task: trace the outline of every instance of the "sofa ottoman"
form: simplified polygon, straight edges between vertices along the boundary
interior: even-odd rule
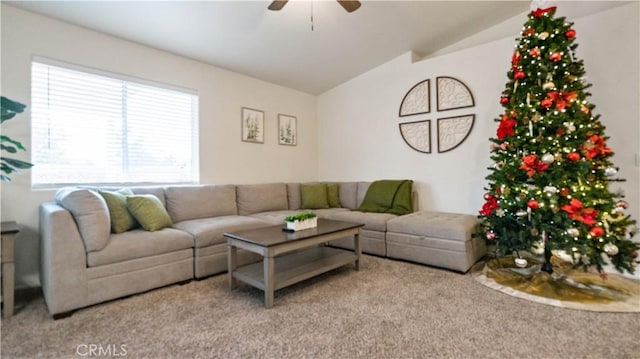
[[[387,257],[411,261],[449,269],[465,273],[475,262],[486,254],[486,246],[484,239],[477,237],[472,239],[472,235],[476,230],[478,223],[477,217],[472,215],[426,211],[421,211],[407,215],[397,217],[388,221],[386,238],[387,250]]]

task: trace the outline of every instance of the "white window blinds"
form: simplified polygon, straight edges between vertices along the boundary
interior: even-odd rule
[[[32,149],[32,186],[37,187],[47,187],[71,184],[91,184],[194,183],[198,181],[198,97],[191,93],[170,89],[165,86],[132,81],[116,75],[97,74],[96,71],[53,65],[48,62],[33,60],[32,65],[32,94],[31,105]]]

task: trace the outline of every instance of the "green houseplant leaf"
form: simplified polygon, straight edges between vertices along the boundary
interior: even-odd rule
[[[34,165],[24,161],[3,156],[0,156],[0,171],[4,173],[0,175],[0,181],[11,181],[10,177],[7,175],[22,169],[29,169]],[[18,114],[23,112],[26,106],[2,96],[0,99],[0,123],[13,118]],[[26,151],[26,149],[21,142],[14,140],[7,136],[3,135],[0,138],[0,150],[8,152],[6,153],[14,154],[18,152],[18,150]]]

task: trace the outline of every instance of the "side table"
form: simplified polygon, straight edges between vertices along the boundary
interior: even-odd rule
[[[19,231],[17,223],[13,221],[8,222],[0,222],[1,234],[0,248],[2,271],[2,292],[3,314],[3,318],[8,318],[13,315],[14,303],[14,289],[15,273],[14,260],[15,238]]]

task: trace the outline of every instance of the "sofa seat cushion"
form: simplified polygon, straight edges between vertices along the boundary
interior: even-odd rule
[[[357,211],[335,211],[325,218],[356,223],[363,223],[364,225],[363,229],[385,232],[387,229],[387,222],[397,216],[393,214],[383,213],[368,213]]]
[[[195,243],[195,247],[198,248],[226,242],[226,238],[223,233],[227,232],[264,227],[271,225],[270,223],[257,218],[246,216],[221,216],[209,218],[184,221],[174,224],[174,228],[177,228],[189,233],[193,236]]]
[[[467,241],[471,240],[471,236],[475,231],[478,221],[476,216],[466,214],[448,213],[428,211],[422,211],[398,217],[388,222],[387,227],[388,232],[400,233],[428,237],[437,238],[460,241]]]
[[[257,218],[274,225],[285,224],[285,217],[298,213],[307,212],[311,212],[316,214],[320,218],[328,218],[331,214],[339,212],[348,211],[347,209],[341,208],[332,208],[330,209],[318,209],[308,210],[302,209],[296,210],[274,211],[253,214],[249,216],[252,217]]]
[[[171,228],[165,228],[161,230],[152,232],[139,229],[117,234],[112,234],[106,246],[101,250],[87,253],[87,262],[89,267],[92,267],[121,262],[163,254],[190,248],[193,248],[193,238],[189,233]]]

